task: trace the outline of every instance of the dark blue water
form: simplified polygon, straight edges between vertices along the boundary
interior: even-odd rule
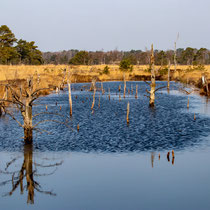
[[[34,107],[34,114],[46,112],[45,107],[48,103],[48,112],[60,115],[40,115],[33,123],[34,125],[41,120],[56,120],[63,123],[48,122],[38,125],[40,129],[46,130],[52,134],[34,132],[34,146],[24,146],[22,137],[23,133],[22,128],[17,127],[16,123],[7,116],[0,118],[0,209],[7,210],[34,210],[70,210],[155,210],[210,210],[210,168],[209,164],[210,154],[210,107],[207,99],[194,94],[189,96],[191,108],[187,109],[187,96],[179,92],[181,84],[172,82],[170,94],[164,89],[156,93],[156,103],[154,109],[149,108],[149,99],[145,96],[147,85],[143,82],[128,82],[126,86],[130,89],[138,83],[138,99],[135,99],[134,94],[127,94],[124,100],[121,92],[121,101],[119,101],[118,85],[124,86],[122,82],[110,82],[102,84],[107,92],[103,95],[97,90],[94,114],[91,109],[93,92],[85,91],[89,84],[72,84],[73,110],[73,117],[69,118],[68,90],[57,94],[53,94],[39,99]],[[130,104],[130,123],[127,127],[126,118],[126,110],[128,100]],[[166,82],[157,82],[158,87],[165,86]],[[21,120],[21,115],[13,110],[17,118]],[[111,101],[108,97],[108,87],[111,91]],[[173,149],[176,157],[172,158],[171,149]],[[100,108],[97,106],[100,93]],[[80,127],[79,133],[77,129],[78,123]],[[168,159],[167,152],[171,152]],[[194,121],[194,112],[196,117]]]
[[[143,82],[127,82],[127,88],[131,89],[131,84],[134,89],[133,94],[127,92],[125,100],[121,89],[121,101],[119,101],[119,96],[118,87],[120,83],[123,90],[123,88],[123,82],[108,82],[103,84],[106,91],[103,96],[99,89],[96,94],[96,101],[93,114],[91,109],[93,92],[84,90],[89,88],[89,84],[72,84],[73,112],[73,117],[69,119],[69,113],[68,94],[67,89],[59,94],[52,94],[48,96],[40,98],[34,108],[34,114],[42,112],[45,112],[45,105],[48,104],[48,113],[57,113],[64,116],[50,115],[42,115],[34,119],[33,124],[46,119],[51,119],[63,122],[67,122],[68,126],[53,122],[48,122],[38,125],[40,129],[46,130],[52,134],[41,134],[34,131],[34,146],[37,151],[65,151],[88,152],[101,152],[106,153],[113,152],[120,153],[125,152],[158,151],[162,151],[170,149],[183,150],[186,148],[195,147],[202,143],[203,137],[209,136],[210,130],[210,118],[196,113],[196,119],[194,122],[194,112],[192,111],[195,105],[190,100],[190,110],[187,109],[187,96],[177,92],[181,84],[172,82],[171,87],[171,92],[169,95],[164,89],[156,94],[156,100],[154,109],[149,108],[149,98],[146,97],[146,89],[150,88]],[[23,132],[19,126],[7,116],[0,119],[0,150],[15,151],[21,151]],[[130,123],[127,127],[126,118],[126,110],[128,101],[130,104]],[[137,83],[138,85],[138,99],[135,99],[135,89]],[[167,82],[158,82],[156,86],[165,86]],[[108,87],[111,92],[111,97],[110,102],[108,96]],[[99,96],[100,94],[100,109],[98,106]],[[77,133],[77,126],[79,123],[80,129]],[[100,88],[101,84],[97,82],[97,87]],[[21,116],[17,113],[18,119],[21,120]],[[59,108],[61,105],[61,112]]]

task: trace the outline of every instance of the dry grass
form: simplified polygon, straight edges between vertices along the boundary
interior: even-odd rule
[[[5,84],[13,82],[16,80],[19,81],[15,83],[17,83],[16,89],[18,92],[21,85],[24,89],[26,79],[32,76],[36,79],[39,74],[40,78],[39,88],[47,88],[53,86],[59,86],[62,84],[64,76],[65,75],[64,70],[71,70],[71,82],[91,82],[93,78],[99,81],[116,81],[123,80],[123,73],[119,69],[119,65],[109,65],[109,74],[103,74],[103,70],[106,65],[84,66],[85,65],[78,66],[56,65],[46,65],[36,66],[22,65],[8,66],[4,65],[0,65],[0,84]],[[180,81],[186,83],[190,83],[199,87],[201,83],[201,78],[204,74],[209,82],[210,80],[210,65],[206,65],[204,69],[194,69],[193,67],[185,66],[177,66],[177,71],[173,72],[175,66],[171,66],[172,72],[172,80]],[[139,80],[150,79],[150,73],[148,70],[148,65],[137,65],[133,67],[133,71],[125,74],[126,80]],[[0,85],[0,98],[3,98],[5,91],[5,87]],[[43,95],[49,94],[51,92],[48,90],[42,92]],[[166,79],[168,75],[165,75],[160,78]],[[160,66],[156,66],[156,70],[160,68]]]
[[[69,69],[69,66],[65,65],[43,65],[39,66],[19,65],[12,66],[0,65],[0,83],[6,82],[10,80],[15,80],[17,79],[22,80],[26,80],[28,77],[40,75],[41,82],[40,83],[40,87],[47,87],[51,85],[57,86],[61,84],[63,79],[64,73],[64,69]],[[71,82],[90,82],[94,78],[100,81],[108,81],[112,80],[114,81],[123,80],[123,73],[119,69],[119,65],[109,65],[109,74],[103,74],[104,65],[86,66],[82,65],[80,66],[71,66],[71,71],[72,75],[71,78]],[[187,81],[192,81],[196,82],[200,79],[202,75],[206,74],[206,77],[210,79],[210,65],[205,66],[205,70],[189,70],[189,66],[177,66],[177,72],[173,73],[172,78],[176,80]],[[126,80],[138,80],[150,77],[150,72],[147,71],[149,65],[135,65],[131,73],[126,73]],[[159,69],[161,67],[156,66],[156,69]],[[172,65],[171,67],[172,71],[174,68]]]

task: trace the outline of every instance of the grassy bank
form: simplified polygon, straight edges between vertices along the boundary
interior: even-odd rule
[[[0,83],[5,83],[8,81],[13,81],[18,79],[19,81],[24,80],[31,76],[37,77],[38,75],[40,78],[40,88],[49,87],[50,85],[57,86],[62,84],[63,79],[65,72],[64,70],[69,68],[69,66],[63,65],[43,65],[39,66],[17,65],[0,65]],[[91,82],[93,78],[97,81],[116,81],[123,80],[123,73],[119,69],[119,65],[109,65],[108,71],[104,71],[105,65],[87,66],[80,65],[82,66],[71,66],[71,82]],[[204,74],[206,76],[207,80],[210,79],[210,65],[202,67],[200,66],[192,67],[194,66],[177,66],[177,70],[178,71],[174,72],[174,66],[171,66],[171,80],[179,81],[190,84],[200,87],[201,78]],[[126,80],[150,80],[150,73],[148,65],[137,65],[133,67],[133,71],[125,74]],[[160,66],[156,66],[157,72],[157,80],[167,80],[167,71],[166,67],[161,68]],[[0,97],[4,91],[1,87]]]

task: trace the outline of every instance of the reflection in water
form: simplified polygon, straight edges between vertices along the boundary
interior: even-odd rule
[[[153,152],[151,152],[151,163],[152,169],[154,166],[155,153]],[[172,162],[171,160],[172,165],[174,165],[175,159],[174,150],[172,150],[171,154],[172,152]],[[167,153],[167,159],[169,163],[170,161],[170,152]],[[160,161],[160,154],[159,152],[158,158]]]
[[[151,163],[153,169],[154,163],[155,153],[153,151],[151,154]]]
[[[9,167],[14,163],[16,162],[18,158],[15,158],[6,164],[4,171],[0,171],[0,173],[11,176],[11,179],[0,183],[0,187],[1,186],[11,183],[12,184],[12,188],[10,192],[6,193],[5,196],[10,196],[15,192],[18,187],[20,187],[20,193],[22,194],[24,193],[24,189],[26,190],[28,195],[27,198],[27,203],[34,204],[34,195],[35,191],[39,192],[40,193],[47,194],[53,196],[57,195],[51,191],[48,191],[42,190],[41,186],[35,179],[35,177],[52,175],[56,171],[57,167],[63,163],[62,161],[58,163],[49,164],[45,165],[41,164],[38,163],[33,160],[33,145],[25,145],[24,148],[24,158],[23,162],[19,171],[14,171],[12,172],[8,171]],[[53,172],[40,174],[38,171],[41,168],[52,168],[55,170],[51,171]],[[26,182],[25,186],[24,184],[24,178]]]
[[[167,159],[169,163],[170,161],[170,152],[167,153]]]

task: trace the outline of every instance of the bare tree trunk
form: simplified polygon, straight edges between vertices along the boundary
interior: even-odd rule
[[[170,59],[169,61],[168,68],[168,72],[167,85],[167,90],[169,94],[170,88]]]
[[[174,44],[174,70],[176,73],[177,63],[177,59],[176,46],[176,41]]]
[[[93,110],[95,102],[95,95],[96,91],[95,84],[94,85],[94,89],[93,100],[91,108],[91,110]]]
[[[5,87],[4,99],[7,100],[8,100],[8,89],[9,88]]]
[[[129,124],[129,114],[130,110],[129,101],[127,104],[127,124]]]
[[[155,89],[156,85],[155,82],[155,69],[154,62],[154,58],[153,43],[151,46],[151,83],[150,87],[151,85],[150,96],[150,100],[149,105],[150,107],[154,107],[155,99]]]
[[[33,133],[32,116],[32,105],[31,105],[28,103],[32,100],[31,99],[30,97],[26,99],[26,101],[25,112],[23,116],[24,116],[24,140],[26,144],[32,144],[33,137]]]
[[[137,100],[138,96],[138,85],[136,85],[136,92],[135,97]]]
[[[68,81],[68,86],[69,98],[70,112],[70,117],[72,117],[72,102],[71,89],[71,84],[69,79]]]
[[[189,95],[188,97],[187,107],[189,110]]]
[[[126,85],[125,72],[123,76],[124,78],[124,93],[123,97],[125,98],[126,90]]]

